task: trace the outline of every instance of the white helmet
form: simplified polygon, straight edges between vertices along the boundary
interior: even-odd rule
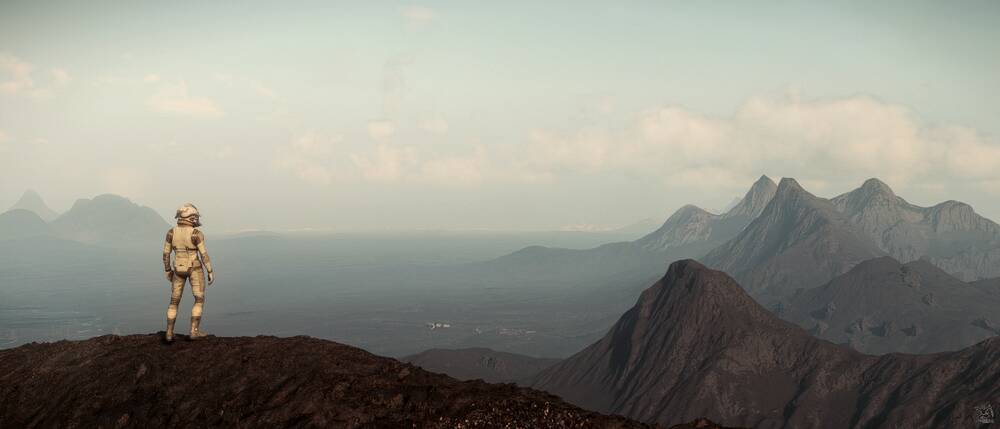
[[[179,220],[183,219],[187,221],[195,226],[200,226],[200,214],[197,208],[191,203],[186,203],[177,209],[175,216],[175,219]]]

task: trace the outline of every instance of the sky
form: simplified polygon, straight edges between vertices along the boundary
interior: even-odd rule
[[[793,177],[814,194],[830,197],[858,186],[867,178],[879,177],[910,202],[926,206],[952,198],[970,203],[982,214],[1000,221],[1000,23],[999,2],[788,2],[310,2],[5,2],[0,3],[0,207],[11,206],[25,189],[36,189],[55,211],[67,210],[77,199],[115,192],[170,217],[176,207],[189,200],[201,208],[206,226],[222,230],[533,230],[614,228],[645,218],[662,219],[689,202],[711,210],[723,207],[761,175]]]

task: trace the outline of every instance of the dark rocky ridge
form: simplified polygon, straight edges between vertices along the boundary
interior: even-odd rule
[[[640,428],[649,426],[619,417],[602,415],[574,407],[549,394],[508,384],[493,385],[478,381],[463,382],[341,344],[305,337],[280,338],[270,337],[210,338],[196,342],[180,341],[170,346],[161,344],[158,335],[104,336],[82,341],[32,344],[0,351],[0,428],[81,427],[87,428],[170,427],[355,427],[394,428],[413,427],[446,428],[465,427]]]
[[[487,348],[467,348],[465,349],[431,349],[414,355],[403,357],[401,361],[413,364],[432,372],[443,373],[460,380],[468,380],[481,379],[487,382],[516,382],[525,380],[559,361],[558,359],[540,358],[492,350]]]
[[[957,352],[928,355],[899,355],[869,356],[810,336],[805,330],[776,317],[752,300],[734,280],[721,271],[711,270],[692,260],[673,263],[665,277],[644,292],[638,301],[600,341],[536,376],[532,386],[561,395],[568,401],[590,409],[621,414],[643,421],[671,423],[708,415],[725,424],[764,428],[929,427],[964,427],[973,425],[974,407],[1000,398],[1000,339],[994,338]]]
[[[1000,326],[991,326],[1000,320],[1000,295],[991,293],[987,289],[963,282],[925,260],[918,260],[903,264],[889,256],[863,262],[844,274],[835,278],[822,287],[806,290],[790,299],[781,317],[794,322],[819,337],[837,343],[848,343],[852,348],[866,353],[879,354],[892,352],[927,353],[956,350],[970,346],[1000,333]]]

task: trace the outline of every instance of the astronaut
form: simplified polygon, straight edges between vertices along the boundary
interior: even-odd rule
[[[190,339],[197,339],[208,335],[199,329],[205,298],[205,277],[203,269],[208,271],[208,286],[214,282],[214,275],[210,259],[205,246],[205,236],[196,227],[201,226],[199,210],[192,204],[188,203],[177,209],[175,217],[177,225],[167,232],[163,248],[163,262],[167,280],[171,282],[172,288],[167,314],[167,327],[164,339],[168,342],[174,341],[174,327],[178,309],[185,283],[190,281],[192,295],[195,296],[191,314]],[[172,263],[170,253],[175,254]]]

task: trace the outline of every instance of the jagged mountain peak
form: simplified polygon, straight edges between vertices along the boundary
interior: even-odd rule
[[[877,194],[890,195],[895,196],[895,194],[891,188],[884,182],[877,178],[868,178],[862,185],[860,189],[865,191],[870,194]]]
[[[893,223],[898,222],[904,215],[899,211],[904,210],[912,211],[917,208],[896,195],[892,189],[884,182],[876,178],[869,178],[858,188],[831,199],[831,201],[838,210],[845,213],[849,216],[856,216],[860,218],[855,221],[863,223],[877,222],[882,223],[888,222]]]
[[[782,193],[793,192],[806,192],[796,179],[788,177],[782,177],[777,186],[777,191]]]
[[[763,175],[758,178],[740,201],[722,216],[725,217],[746,216],[752,219],[759,215],[774,196],[777,186],[768,176]]]
[[[750,319],[761,319],[763,313],[750,311],[758,306],[736,281],[724,272],[711,269],[693,259],[686,259],[673,262],[662,279],[642,293],[636,306],[643,309],[640,313],[639,317],[650,317],[659,311],[663,317],[671,318],[671,323],[676,325],[690,323],[697,324],[701,321],[682,320],[684,314],[681,310],[687,308],[697,308],[699,312],[724,312],[730,315],[726,317],[731,321],[741,319],[740,324]]]

